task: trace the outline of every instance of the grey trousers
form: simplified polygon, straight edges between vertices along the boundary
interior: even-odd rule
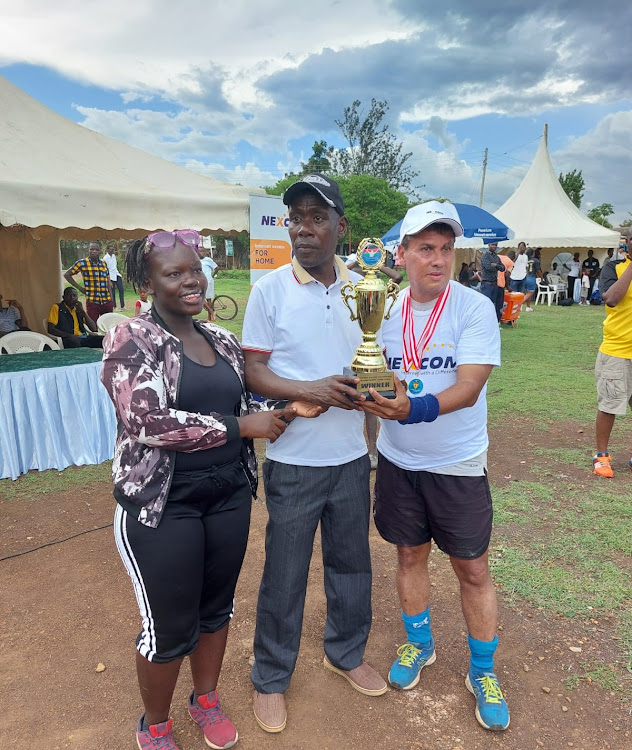
[[[283,693],[289,685],[299,650],[308,574],[316,531],[320,521],[327,613],[323,650],[333,665],[345,670],[353,669],[362,663],[372,618],[371,599],[372,574],[368,536],[370,512],[370,459],[366,456],[340,466],[318,467],[295,466],[269,460],[264,463],[263,472],[269,518],[266,530],[266,559],[259,593],[254,644],[255,663],[250,677],[256,690],[263,693]]]

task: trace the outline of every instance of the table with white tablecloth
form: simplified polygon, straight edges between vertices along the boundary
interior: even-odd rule
[[[15,478],[32,469],[64,469],[71,465],[97,464],[112,458],[116,432],[116,422],[113,405],[99,378],[101,367],[100,351],[83,349],[0,356],[0,478]],[[33,366],[25,370],[25,364]]]

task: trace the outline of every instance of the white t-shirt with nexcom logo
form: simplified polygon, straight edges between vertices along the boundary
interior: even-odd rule
[[[451,280],[449,297],[432,339],[424,350],[419,372],[404,372],[402,360],[403,341],[402,334],[402,294],[395,304],[389,320],[383,322],[382,333],[388,365],[400,380],[406,380],[409,398],[440,393],[456,383],[458,365],[470,364],[500,365],[500,337],[494,306],[485,296]],[[404,469],[430,471],[454,465],[482,454],[488,447],[486,389],[484,386],[475,405],[439,417],[433,422],[402,426],[396,421],[382,420],[377,448],[389,461]],[[434,303],[419,305],[413,302],[415,336],[419,338],[430,315]]]

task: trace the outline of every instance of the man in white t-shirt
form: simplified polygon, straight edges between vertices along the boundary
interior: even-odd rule
[[[363,409],[382,418],[373,518],[382,538],[398,546],[397,584],[407,638],[389,672],[389,682],[398,689],[408,689],[417,684],[422,668],[435,662],[435,648],[430,626],[428,561],[432,540],[448,555],[459,582],[471,656],[466,685],[476,698],[475,718],[487,729],[504,730],[509,724],[509,712],[494,671],[493,658],[497,643],[497,600],[488,565],[488,548],[492,526],[492,502],[486,473],[487,431],[486,383],[494,366],[500,365],[500,338],[493,304],[476,292],[450,280],[455,237],[463,234],[453,205],[431,202],[411,208],[402,222],[400,247],[411,286],[400,295],[389,318],[381,329],[388,363],[396,375],[396,397],[392,402],[371,391],[376,402],[364,402]]]
[[[518,247],[518,253],[514,261],[514,265],[510,275],[510,280],[509,285],[512,292],[524,293],[528,266],[528,258],[526,254],[526,244],[523,242],[519,242]]]
[[[217,274],[219,268],[211,256],[210,251],[201,245],[198,249],[198,254],[201,260],[202,269],[207,281],[207,289],[205,295],[205,302],[204,307],[208,314],[208,321],[215,321],[216,317],[213,305],[213,301],[215,297],[215,292],[214,279]]]
[[[358,691],[370,696],[383,695],[387,684],[363,659],[371,622],[371,566],[368,536],[370,515],[369,460],[363,433],[364,415],[358,404],[365,400],[354,389],[358,379],[340,374],[350,364],[362,338],[358,324],[352,321],[341,297],[341,286],[348,280],[359,281],[362,277],[349,271],[335,254],[336,246],[348,229],[338,183],[321,174],[307,175],[289,187],[282,198],[289,209],[289,232],[293,253],[292,262],[256,281],[246,308],[242,338],[246,364],[246,384],[252,392],[266,398],[308,403],[311,412],[293,420],[283,436],[267,447],[263,473],[269,519],[266,531],[266,559],[258,600],[252,673],[255,717],[262,730],[279,733],[286,725],[285,693],[294,670],[299,648],[308,572],[316,529],[321,526],[327,617],[324,637],[325,667],[345,678]],[[313,419],[299,418],[321,414]]]

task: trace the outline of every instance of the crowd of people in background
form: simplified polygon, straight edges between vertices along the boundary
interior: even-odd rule
[[[64,274],[64,279],[71,285],[64,289],[62,299],[51,306],[46,322],[46,333],[58,340],[63,348],[77,348],[81,347],[100,348],[104,337],[98,332],[97,321],[103,315],[114,311],[118,291],[119,310],[126,310],[123,276],[118,267],[118,247],[109,242],[101,259],[101,242],[93,241],[89,243],[88,257],[78,259]],[[0,293],[0,337],[10,333],[31,330],[22,303],[16,299],[9,299],[4,302]],[[198,253],[208,285],[204,307],[210,321],[216,320],[213,306],[214,290],[214,279],[218,269],[208,250],[200,246]],[[151,308],[147,290],[140,287],[138,291],[139,298],[134,305],[134,316],[148,313]],[[86,295],[85,309],[79,298],[79,293]],[[77,281],[76,276],[81,276],[83,286]]]
[[[506,291],[523,294],[522,309],[526,312],[533,312],[532,302],[539,288],[558,289],[560,284],[567,284],[566,298],[570,300],[576,299],[575,286],[578,281],[580,285],[579,298],[579,305],[602,304],[601,295],[595,285],[601,274],[602,267],[593,250],[589,249],[586,257],[582,262],[579,252],[575,252],[570,259],[563,262],[553,261],[549,269],[543,271],[541,254],[542,248],[527,248],[526,243],[521,240],[518,244],[517,250],[511,249],[504,254],[499,254],[497,243],[489,243],[482,253],[479,270],[476,261],[462,262],[458,274],[458,281],[464,286],[476,289],[486,296],[494,303],[499,321],[502,317]],[[614,248],[609,248],[604,263],[614,258]]]

